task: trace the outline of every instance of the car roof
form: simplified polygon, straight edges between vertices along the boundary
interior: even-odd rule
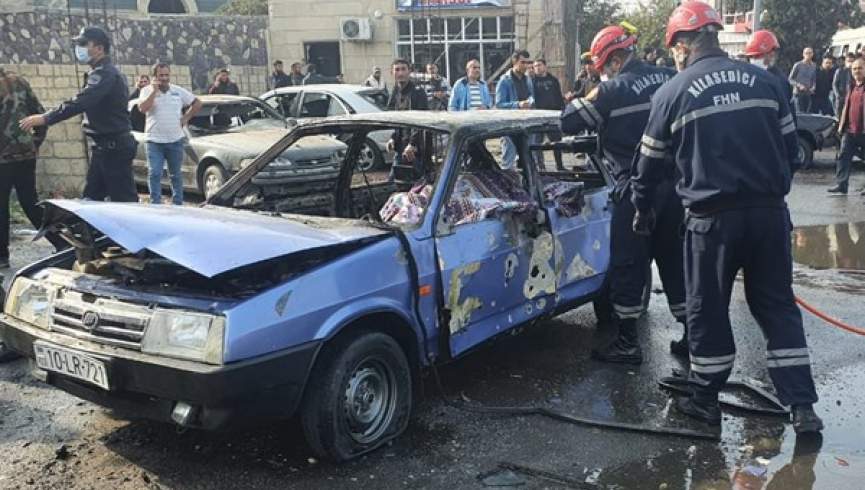
[[[291,93],[306,90],[330,92],[341,94],[364,92],[372,92],[381,91],[381,89],[361,85],[347,84],[310,84],[310,85],[282,87],[274,90],[268,91],[267,94],[276,94]]]
[[[238,102],[259,101],[256,98],[247,96],[225,95],[200,95],[196,97],[198,97],[203,104],[214,104],[223,103]]]
[[[398,126],[412,126],[432,129],[443,132],[453,132],[460,129],[470,127],[481,132],[488,132],[514,128],[524,128],[546,126],[559,123],[560,112],[556,111],[540,110],[484,110],[480,111],[449,112],[443,111],[391,111],[334,116],[321,120],[300,121],[298,126],[363,124]]]

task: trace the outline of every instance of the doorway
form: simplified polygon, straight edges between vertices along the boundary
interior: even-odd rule
[[[308,63],[312,63],[316,65],[319,74],[329,77],[334,77],[341,74],[341,63],[340,46],[339,42],[331,41],[333,42],[318,42],[304,43],[304,47],[305,57]]]

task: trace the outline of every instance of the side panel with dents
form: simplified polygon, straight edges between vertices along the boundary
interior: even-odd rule
[[[412,307],[411,283],[406,265],[399,260],[400,243],[394,236],[332,261],[251,298],[226,311],[227,321],[225,360],[231,362],[247,359],[283,349],[315,339],[323,339],[332,336],[352,320],[369,313],[387,311],[402,317],[411,327],[419,342],[422,337]],[[432,242],[417,243],[410,239],[418,262],[421,284],[433,284],[437,275],[433,259]],[[428,328],[430,345],[435,345],[435,294],[421,297],[421,313]]]
[[[525,226],[510,218],[503,218],[462,225],[455,228],[453,234],[436,238],[445,307],[449,314],[450,347],[452,355],[456,356],[497,334],[539,316],[552,308],[555,291],[555,277],[553,269],[553,236],[545,230],[536,236],[530,236]]]
[[[586,195],[584,207],[580,215],[571,217],[562,216],[553,209],[549,210],[553,232],[555,236],[555,266],[558,284],[557,303],[566,303],[592,293],[600,287],[609,266],[610,254],[610,221],[611,215],[608,200],[609,193],[605,188]]]

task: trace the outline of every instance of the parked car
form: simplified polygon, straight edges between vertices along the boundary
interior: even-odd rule
[[[191,119],[182,170],[185,190],[210,196],[235,173],[286,134],[290,124],[279,114],[257,99],[249,97],[224,95],[199,95],[204,107]],[[317,141],[308,140],[303,147],[288,148],[274,163],[280,174],[271,176],[271,180],[286,184],[297,184],[333,181],[337,175],[338,155],[347,148],[342,142],[321,135]],[[144,128],[145,116],[138,111],[136,99],[130,102],[133,125],[133,135],[139,143],[137,154],[133,162],[136,184],[147,185],[148,169]],[[169,186],[169,176],[166,171],[163,175],[163,186]]]
[[[130,417],[147,417],[193,428],[217,429],[238,421],[299,414],[307,441],[316,454],[341,461],[369,452],[401,434],[409,423],[419,371],[461,356],[497,336],[602,298],[609,261],[611,178],[593,158],[564,173],[535,166],[527,142],[558,126],[558,114],[551,111],[483,111],[458,113],[394,112],[351,115],[302,123],[230,179],[199,208],[67,200],[46,201],[45,231],[62,234],[76,246],[18,271],[0,319],[3,337],[12,349],[32,359],[49,384]],[[330,216],[288,213],[283,200],[255,180],[276,158],[305,137],[350,133]],[[400,188],[393,181],[356,178],[356,159],[369,131],[401,130],[420,138],[418,156],[425,169],[411,186]],[[515,140],[519,155],[516,170],[502,170],[497,145],[504,134]]]
[[[814,152],[824,148],[838,145],[840,142],[837,132],[837,119],[833,117],[824,115],[807,113],[797,113],[797,133],[799,149],[799,160],[804,168],[808,168],[812,165],[813,161]]]
[[[287,118],[300,120],[338,116],[348,114],[359,114],[379,112],[386,110],[387,102],[387,93],[383,90],[357,85],[335,84],[319,84],[315,85],[285,87],[273,90],[260,96],[260,99]],[[388,151],[387,143],[392,135],[386,131],[371,132],[369,137],[362,149],[358,163],[361,170],[367,171],[383,167],[393,159],[392,153]]]

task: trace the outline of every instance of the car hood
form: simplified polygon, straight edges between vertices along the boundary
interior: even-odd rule
[[[130,252],[137,253],[145,249],[207,277],[270,259],[305,251],[355,243],[359,245],[382,238],[391,232],[370,226],[361,221],[300,215],[287,215],[275,216],[214,206],[196,207],[182,207],[144,204],[112,203],[77,200],[48,200],[46,204],[45,227],[64,220],[71,214],[90,225]]]

